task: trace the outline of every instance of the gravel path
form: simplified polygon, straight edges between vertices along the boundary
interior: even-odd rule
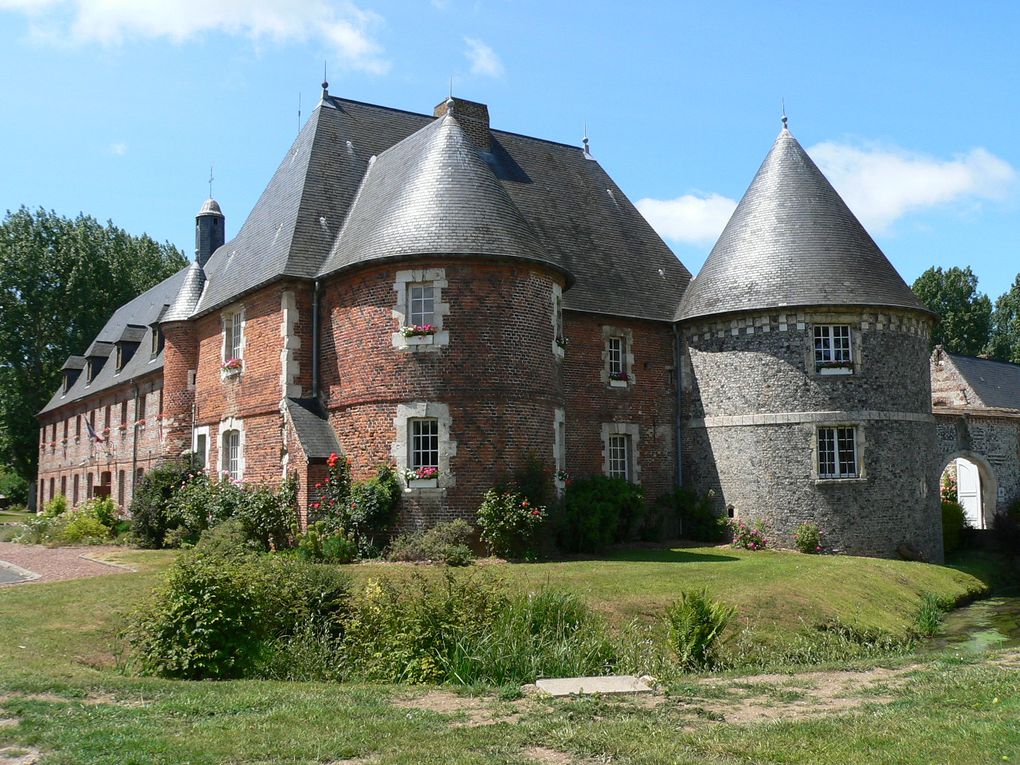
[[[109,551],[123,549],[115,546],[61,547],[51,548],[39,545],[27,545],[5,542],[0,542],[0,561],[9,563],[39,576],[28,580],[18,577],[16,581],[8,581],[12,576],[0,577],[0,587],[12,584],[59,581],[126,572],[131,569],[87,559],[83,556],[97,556]]]

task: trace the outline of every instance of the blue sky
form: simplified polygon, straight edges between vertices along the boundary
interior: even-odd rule
[[[209,163],[215,163],[213,192],[227,215],[228,235],[237,231],[296,134],[299,92],[304,120],[317,101],[324,59],[332,94],[426,113],[449,92],[488,104],[494,127],[578,145],[586,121],[593,153],[692,271],[697,271],[777,134],[783,98],[792,129],[909,283],[930,265],[970,265],[992,299],[1010,287],[1020,268],[1020,44],[1020,2],[906,4],[883,2],[533,2],[529,0],[424,0],[420,2],[295,0],[0,0],[0,66],[5,74],[0,109],[0,210],[42,206],[70,216],[81,211],[193,251],[193,218],[207,194]]]

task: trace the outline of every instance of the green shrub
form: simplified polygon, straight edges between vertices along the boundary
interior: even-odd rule
[[[29,512],[28,508],[25,504],[19,503],[15,503],[8,506],[6,511],[12,513],[22,513],[26,514]]]
[[[767,528],[764,522],[760,519],[748,524],[738,519],[732,519],[727,523],[732,535],[731,547],[755,551],[766,549],[768,545]]]
[[[330,563],[347,564],[356,560],[358,553],[358,545],[352,533],[346,533],[338,532],[324,537],[321,541],[321,548],[323,560]]]
[[[274,556],[246,556],[224,557],[192,551],[180,554],[171,566],[154,598],[136,614],[127,633],[142,673],[185,679],[212,679],[244,677],[253,674],[268,644],[301,633],[313,621],[334,636],[341,636],[349,602],[349,578],[332,568]]]
[[[658,505],[672,510],[679,521],[682,537],[694,541],[714,543],[722,541],[725,537],[727,525],[725,519],[717,516],[712,509],[714,492],[702,496],[690,489],[681,487],[671,493],[660,498]]]
[[[146,473],[136,488],[130,508],[134,536],[140,547],[147,548],[161,548],[165,546],[165,538],[168,530],[181,524],[168,517],[168,503],[176,491],[195,475],[189,462],[177,461],[169,461],[161,464]]]
[[[105,526],[94,513],[84,508],[80,508],[64,515],[57,519],[51,533],[56,540],[69,544],[90,543],[100,543],[110,540],[112,528]]]
[[[336,529],[322,521],[309,525],[304,533],[298,535],[297,550],[299,557],[305,560],[345,564],[353,562],[357,557],[358,550],[353,535],[341,529]]]
[[[630,540],[633,531],[639,528],[644,512],[642,488],[622,479],[596,476],[588,479],[575,480],[567,486],[563,501],[555,515],[558,542],[561,549],[573,552],[596,552],[615,542]]]
[[[49,518],[55,518],[65,514],[70,508],[67,498],[61,494],[54,497],[43,506],[42,516]]]
[[[4,467],[0,467],[0,496],[4,496],[8,498],[16,505],[26,505],[28,501],[29,482],[9,468]]]
[[[924,593],[915,618],[915,630],[920,637],[927,638],[933,637],[938,631],[941,626],[944,612],[948,609],[946,603],[933,593]]]
[[[526,498],[531,506],[548,506],[554,497],[551,491],[552,481],[551,472],[545,464],[533,451],[529,451],[526,456],[524,464],[514,472],[512,490]]]
[[[537,546],[539,534],[548,516],[545,507],[532,505],[529,500],[514,492],[499,493],[495,488],[485,493],[477,515],[481,539],[492,554],[512,559],[533,559],[537,557]]]
[[[799,525],[795,531],[794,536],[795,547],[802,553],[809,554],[816,554],[822,552],[822,536],[821,531],[817,524],[813,522],[804,522]]]
[[[942,501],[941,506],[943,545],[945,553],[952,553],[959,548],[964,528],[968,526],[965,510],[958,502]]]
[[[12,542],[23,544],[41,544],[51,541],[54,527],[56,524],[56,519],[40,515],[27,521],[11,539]]]
[[[346,527],[352,531],[358,543],[359,550],[365,555],[378,546],[391,529],[396,519],[400,501],[403,491],[395,470],[387,465],[380,465],[377,469],[377,475],[371,479],[355,482],[351,488]]]
[[[248,533],[242,521],[236,517],[221,522],[202,531],[200,536],[195,546],[195,551],[202,554],[223,558],[242,557],[254,552],[258,549],[249,537]]]
[[[716,658],[717,641],[734,613],[734,609],[709,598],[706,590],[682,592],[680,599],[668,606],[665,613],[668,642],[682,668],[694,670],[708,668],[714,665]]]
[[[442,522],[423,532],[406,532],[393,539],[387,553],[387,559],[395,561],[428,561],[441,562],[454,566],[462,566],[470,564],[474,557],[469,544],[473,531],[472,526],[461,518],[448,522]]]

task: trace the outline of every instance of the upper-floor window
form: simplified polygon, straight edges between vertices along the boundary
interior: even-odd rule
[[[227,475],[233,480],[240,480],[241,476],[241,447],[240,430],[232,429],[224,432],[222,436],[222,443],[221,466],[222,472]]]
[[[223,349],[224,362],[236,359],[242,359],[244,345],[243,341],[244,319],[242,311],[234,311],[224,316],[223,321],[224,340]]]
[[[626,370],[625,357],[625,346],[624,337],[610,337],[607,341],[607,353],[608,365],[610,376],[616,375],[625,374]]]
[[[631,480],[631,445],[630,436],[625,434],[615,434],[608,437],[608,475],[612,478],[619,478],[629,481]]]
[[[839,370],[844,374],[852,371],[853,361],[850,326],[845,324],[835,324],[831,325],[814,325],[814,357],[816,370],[824,373],[824,370]]]
[[[94,377],[94,365],[93,360],[90,359],[86,361],[85,368],[86,380],[86,384],[90,384]]]
[[[424,418],[410,420],[409,466],[412,470],[419,471],[423,468],[438,470],[439,462],[439,429],[438,420],[434,418]]]
[[[408,287],[408,325],[413,326],[435,325],[435,289],[433,284],[429,282],[422,283],[411,283]]]
[[[151,346],[151,355],[154,357],[160,353],[164,346],[164,336],[162,330],[157,324],[152,327]]]
[[[115,348],[115,371],[120,372],[123,368],[124,363],[124,359],[123,346],[119,344]]]
[[[817,431],[818,449],[818,478],[823,479],[846,479],[859,477],[856,427],[852,426],[837,426],[833,427],[819,427]]]

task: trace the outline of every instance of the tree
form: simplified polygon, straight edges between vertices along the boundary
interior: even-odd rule
[[[169,243],[159,244],[147,236],[133,237],[109,222],[103,227],[94,218],[81,214],[74,220],[41,209],[33,213],[23,207],[14,213],[8,212],[0,226],[0,464],[9,464],[22,478],[34,479],[38,462],[38,423],[36,416],[60,384],[60,369],[69,355],[83,353],[117,307],[179,270],[187,263],[182,253]]]
[[[989,355],[998,360],[1020,364],[1020,274],[1018,274],[1011,288],[996,300],[992,318],[992,328],[988,347]]]
[[[924,304],[940,318],[932,333],[932,346],[941,344],[947,352],[975,356],[983,352],[988,342],[991,320],[992,307],[990,299],[985,295],[977,292],[977,279],[969,266],[963,269],[954,266],[944,271],[941,267],[931,267],[913,283],[912,290]]]

